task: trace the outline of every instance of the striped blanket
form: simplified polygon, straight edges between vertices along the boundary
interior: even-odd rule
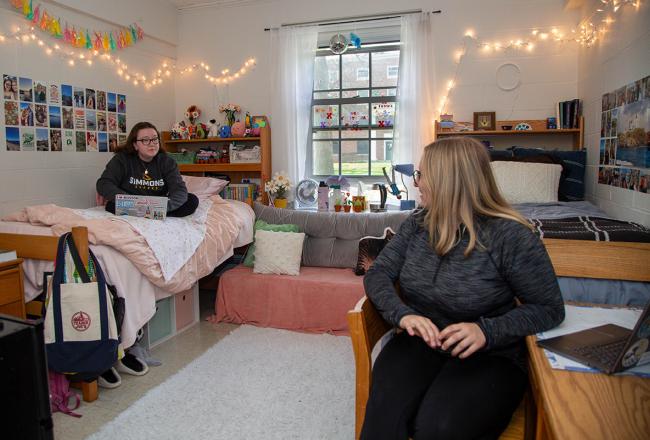
[[[543,238],[550,238],[580,240],[603,241],[634,242],[650,243],[650,229],[635,223],[610,219],[601,217],[583,216],[554,219],[538,219],[536,218],[528,219],[533,226],[536,234]]]

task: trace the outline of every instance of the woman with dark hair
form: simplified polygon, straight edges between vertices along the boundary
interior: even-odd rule
[[[160,134],[154,125],[148,122],[139,122],[133,126],[124,144],[119,146],[113,158],[108,162],[102,175],[98,180],[96,186],[97,192],[107,200],[106,210],[115,213],[115,195],[120,194],[125,194],[168,197],[167,216],[182,217],[190,215],[195,212],[199,202],[196,196],[188,192],[175,161],[168,155],[160,145]]]
[[[473,138],[444,138],[425,147],[419,168],[412,176],[421,193],[422,208],[405,220],[399,231],[384,248],[364,278],[366,294],[386,321],[404,330],[392,338],[378,355],[372,371],[372,382],[361,439],[496,439],[507,426],[524,393],[527,384],[525,336],[557,326],[564,318],[563,301],[553,267],[543,244],[525,219],[507,203],[500,193],[491,170],[489,157],[484,146]],[[394,286],[398,280],[400,289],[399,296]]]

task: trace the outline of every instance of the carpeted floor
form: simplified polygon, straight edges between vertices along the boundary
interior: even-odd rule
[[[347,439],[354,437],[354,363],[350,338],[327,335],[311,335],[281,330],[242,326],[235,330],[177,373],[152,390],[89,438],[94,439],[199,439]]]

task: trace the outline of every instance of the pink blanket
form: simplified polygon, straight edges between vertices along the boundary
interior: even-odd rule
[[[209,274],[226,253],[230,252],[244,221],[249,221],[238,216],[236,210],[219,196],[212,196],[212,205],[207,216],[205,237],[194,254],[182,268],[169,280],[165,282],[160,265],[143,237],[136,232],[128,223],[106,219],[85,219],[78,215],[71,209],[50,204],[28,207],[7,216],[2,220],[25,222],[39,226],[49,226],[56,236],[69,231],[73,226],[84,226],[88,228],[90,244],[111,246],[125,256],[152,283],[170,292],[175,293],[189,289],[197,280]]]

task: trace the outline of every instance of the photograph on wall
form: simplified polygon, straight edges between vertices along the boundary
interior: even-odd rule
[[[73,108],[71,107],[62,107],[62,125],[64,129],[74,129],[74,115]]]
[[[80,87],[74,87],[74,107],[80,108],[84,108],[85,106],[85,89]]]
[[[126,133],[126,115],[124,114],[118,114],[118,129],[119,133]]]
[[[5,121],[5,125],[14,126],[19,125],[19,106],[17,101],[4,101]]]
[[[99,132],[101,133],[97,133],[97,141],[98,151],[101,152],[107,152],[108,150],[108,138],[107,133],[103,133]]]
[[[6,151],[20,151],[20,132],[18,127],[5,127],[6,141]]]
[[[96,98],[97,110],[106,111],[106,92],[104,91],[97,91],[96,94]]]
[[[50,105],[49,108],[49,127],[52,128],[61,128],[61,108],[57,106],[54,106]]]
[[[91,131],[95,131],[96,129],[96,112],[92,110],[86,110],[86,130]]]
[[[74,128],[77,130],[85,130],[86,128],[85,115],[85,110],[81,109],[74,109]]]
[[[57,84],[50,84],[48,89],[49,91],[48,98],[48,102],[51,104],[57,104],[57,105],[61,103],[61,98],[59,85]]]
[[[107,127],[106,112],[101,111],[97,111],[97,130],[100,131],[105,132],[107,131]]]
[[[113,133],[109,133],[108,138],[108,142],[109,152],[115,152],[117,148],[117,134]]]
[[[86,107],[88,109],[92,109],[94,110],[96,106],[95,95],[95,91],[96,90],[87,88],[85,89]]]
[[[65,84],[61,86],[61,97],[62,105],[70,107],[73,106],[73,90],[71,85],[65,85]]]
[[[86,150],[86,135],[85,131],[76,131],[75,134],[75,139],[76,151],[79,152],[85,152]]]
[[[111,92],[107,93],[107,110],[110,112],[115,112],[117,111],[116,102],[116,94],[114,93],[109,93]]]
[[[117,94],[117,112],[120,113],[126,113],[126,96],[121,94]]]
[[[33,84],[31,78],[26,78],[20,77],[19,82],[20,100],[26,102],[33,102]]]
[[[62,135],[62,151],[72,152],[75,151],[75,139],[74,130],[64,129]]]
[[[47,109],[47,105],[43,104],[34,104],[34,112],[35,116],[34,118],[36,127],[47,127],[48,121]]]
[[[116,113],[108,113],[108,131],[111,132],[116,132],[117,130],[117,117]]]
[[[34,126],[34,113],[33,104],[29,103],[25,103],[21,102],[20,105],[20,126]]]
[[[124,145],[126,143],[127,137],[126,135],[118,134],[118,146],[120,145]]]
[[[97,138],[97,134],[93,131],[89,131],[87,132],[86,133],[86,151],[90,152],[94,152],[98,151]]]
[[[55,129],[51,130],[50,131],[50,151],[62,151],[62,143],[61,130]]]
[[[45,104],[47,101],[47,84],[43,81],[38,80],[34,80],[34,102],[38,104]]]
[[[18,100],[19,93],[18,92],[18,78],[15,76],[3,74],[3,95],[5,100]]]
[[[35,147],[35,136],[33,128],[20,128],[20,141],[21,151],[34,151]]]
[[[36,131],[36,145],[37,151],[49,151],[49,129],[38,128],[34,131]]]
[[[650,75],[642,79],[630,83],[602,96],[603,110],[601,116],[600,165],[613,165],[616,167],[600,167],[598,183],[635,191],[647,192],[647,177],[650,166]],[[604,110],[608,105],[612,105],[612,98],[614,107],[609,110]]]

